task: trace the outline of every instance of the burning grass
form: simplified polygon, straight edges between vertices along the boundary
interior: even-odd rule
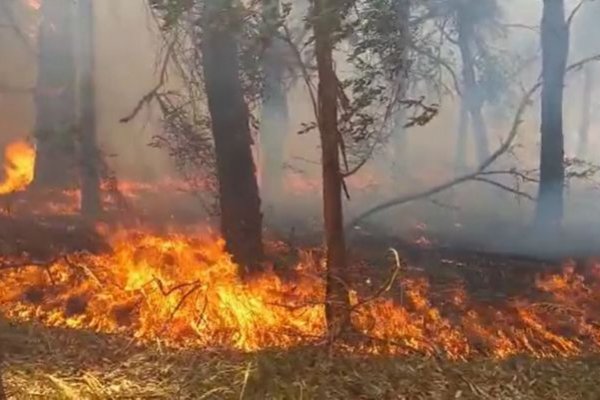
[[[220,348],[238,351],[259,351],[268,348],[290,349],[296,346],[320,344],[325,337],[323,269],[317,252],[301,251],[299,257],[280,271],[271,268],[251,281],[242,281],[221,240],[209,232],[155,234],[144,231],[126,230],[103,234],[111,249],[95,254],[81,251],[55,257],[47,262],[5,257],[0,264],[0,311],[13,322],[37,321],[48,327],[59,327],[123,335],[145,343],[158,341],[166,345],[181,348]],[[442,270],[446,277],[431,276],[430,271],[413,267],[405,268],[388,293],[362,305],[379,284],[365,285],[364,276],[371,276],[376,281],[385,278],[381,264],[354,271],[352,302],[355,306],[353,322],[360,334],[359,340],[341,347],[359,354],[433,355],[458,360],[484,355],[499,359],[521,354],[539,357],[572,357],[596,352],[600,347],[600,282],[597,264],[592,263],[581,271],[566,263],[562,271],[535,275],[519,292],[508,293],[493,285],[482,270],[482,281],[487,281],[486,297],[477,292],[458,266],[446,265]],[[284,253],[283,245],[274,243]],[[516,275],[513,282],[524,278]]]
[[[349,274],[356,337],[326,348],[324,273],[319,249],[294,250],[279,242],[270,242],[271,262],[262,274],[243,282],[220,237],[204,229],[155,232],[147,227],[114,230],[106,225],[95,230],[73,223],[79,194],[76,190],[54,194],[18,197],[32,179],[33,152],[25,145],[16,149],[7,149],[4,184],[14,207],[8,207],[0,225],[11,229],[0,233],[0,313],[11,323],[0,326],[0,342],[7,354],[5,375],[9,391],[16,398],[271,398],[517,398],[596,399],[600,397],[594,377],[600,372],[600,264],[590,261],[583,267],[567,261],[561,269],[528,271],[511,268],[477,268],[477,262],[438,259],[402,266],[399,278],[381,295],[372,297],[388,278],[387,267],[394,264],[381,258],[373,264],[358,258]],[[119,192],[132,203],[156,192],[157,186],[124,182]],[[66,225],[51,226],[46,214],[60,214]],[[422,234],[415,243],[428,252],[434,245]],[[35,217],[24,224],[20,210]],[[41,219],[40,229],[33,234],[34,219]],[[175,189],[177,182],[166,181],[163,188]]]

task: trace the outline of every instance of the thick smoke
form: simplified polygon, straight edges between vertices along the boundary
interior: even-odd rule
[[[117,175],[124,179],[152,180],[175,174],[172,161],[164,153],[147,145],[161,128],[158,110],[145,108],[135,120],[127,124],[118,123],[157,82],[159,41],[155,26],[144,0],[104,0],[96,3],[97,107],[100,143]],[[462,185],[430,199],[426,199],[384,212],[368,220],[360,229],[377,234],[388,234],[410,239],[416,225],[427,226],[427,234],[446,243],[487,250],[550,254],[549,250],[530,240],[534,206],[532,202],[483,183],[475,182]],[[400,194],[417,192],[456,176],[455,155],[460,102],[456,95],[421,92],[430,102],[440,102],[440,114],[425,127],[411,128],[404,133],[401,163],[385,150],[376,151],[374,160],[348,181],[350,199],[346,203],[347,219],[383,200]],[[292,228],[316,232],[321,230],[319,144],[317,132],[299,135],[303,123],[312,121],[314,116],[307,92],[301,80],[296,80],[289,88],[287,96],[289,123],[283,146],[283,168],[285,176],[282,190],[269,196],[278,211],[269,228],[288,230]],[[533,85],[540,73],[539,30],[542,1],[500,0],[505,28],[494,41],[494,46],[502,48],[509,64],[530,61],[520,72],[507,77],[511,84],[511,92],[501,104],[485,106],[484,115],[488,124],[490,149],[494,150],[508,133],[522,88]],[[1,31],[0,44],[0,144],[31,133],[35,110],[27,91],[3,90],[4,82],[26,89],[35,86],[35,54],[25,47],[15,35]],[[573,181],[568,189],[564,239],[552,246],[553,250],[584,252],[594,248],[600,235],[600,219],[592,217],[598,214],[599,195],[589,182]],[[537,168],[539,148],[539,101],[530,107],[520,130],[516,152],[500,159],[497,169],[518,167],[525,170]],[[597,1],[585,6],[573,20],[571,47],[571,61],[600,52],[596,34],[600,5]],[[568,157],[575,157],[578,147],[584,84],[583,72],[575,72],[567,79],[565,136]],[[599,124],[592,112],[586,156],[590,162],[600,162],[597,152],[600,145]],[[35,19],[24,17],[31,45],[35,50]],[[467,168],[476,167],[477,160],[473,143],[469,138]],[[536,184],[525,184],[520,189],[532,195],[537,193]],[[511,178],[501,182],[512,186]],[[256,115],[272,115],[257,110]],[[569,10],[578,2],[570,1]],[[448,48],[448,54],[457,50]],[[597,102],[593,93],[592,104]]]

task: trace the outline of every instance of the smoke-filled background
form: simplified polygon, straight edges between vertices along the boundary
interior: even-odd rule
[[[160,68],[160,39],[157,28],[144,0],[106,0],[95,2],[96,36],[96,90],[99,145],[119,178],[152,182],[177,175],[176,167],[166,152],[148,145],[161,131],[160,115],[155,107],[146,107],[129,123],[119,123],[157,82]],[[594,249],[600,229],[598,202],[599,198],[593,179],[571,180],[568,188],[564,238],[550,247],[530,241],[534,202],[478,181],[466,183],[438,195],[383,212],[365,221],[354,233],[393,234],[412,240],[422,234],[440,241],[483,249],[545,254],[552,251],[568,251],[573,255]],[[425,103],[439,103],[439,114],[425,126],[396,130],[394,139],[402,143],[393,151],[382,145],[363,169],[348,181],[350,199],[346,202],[347,220],[387,198],[418,192],[457,176],[456,156],[459,133],[460,98],[456,93],[423,87],[409,89],[407,97],[425,97]],[[308,95],[302,81],[296,80],[289,88],[287,98],[290,122],[285,138],[283,162],[284,184],[281,191],[264,195],[265,213],[269,228],[286,231],[292,228],[313,232],[320,229],[320,176],[318,135],[315,131],[300,135],[301,125],[314,119]],[[483,112],[487,124],[490,151],[494,151],[509,132],[522,92],[536,82],[541,71],[539,36],[542,1],[502,0],[500,4],[500,28],[488,45],[501,56],[498,62],[505,72],[500,87],[491,88],[499,99],[496,104],[486,103]],[[13,139],[32,136],[35,112],[31,93],[36,77],[36,19],[22,14],[27,23],[26,39],[7,29],[0,37],[0,142],[4,145]],[[565,121],[566,156],[583,158],[592,163],[600,162],[597,152],[600,146],[598,119],[594,111],[589,117],[589,139],[583,151],[580,136],[586,92],[591,99],[591,110],[598,109],[593,76],[598,67],[587,67],[569,74],[566,84]],[[516,166],[524,170],[537,169],[539,162],[539,101],[536,95],[536,102],[530,106],[520,127],[515,151],[498,160],[498,169],[510,169]],[[574,61],[599,53],[597,20],[600,10],[599,2],[590,2],[572,21],[570,61]],[[461,64],[457,47],[447,42],[442,52],[453,64],[456,74],[460,75]],[[466,168],[475,168],[478,162],[472,136],[468,134]],[[269,139],[256,135],[256,156],[258,165]],[[538,185],[526,182],[520,190],[535,196]],[[299,15],[306,5],[294,4]],[[579,2],[570,1],[567,10],[572,10]],[[513,179],[507,178],[503,183],[512,187]],[[450,77],[445,75],[443,81],[450,87]],[[269,171],[261,170],[261,177],[269,176]],[[350,240],[360,240],[360,236],[352,235]],[[31,0],[31,8],[39,4]]]

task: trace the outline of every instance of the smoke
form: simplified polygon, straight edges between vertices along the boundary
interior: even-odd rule
[[[159,41],[154,21],[147,11],[145,0],[106,0],[94,3],[96,16],[96,65],[98,136],[102,148],[116,173],[122,179],[155,180],[176,174],[173,163],[165,153],[147,145],[161,129],[159,110],[145,108],[136,119],[126,124],[118,123],[157,82]],[[445,244],[491,250],[541,254],[550,254],[550,249],[530,240],[535,203],[483,183],[473,182],[454,188],[435,197],[387,211],[370,219],[362,230],[411,240],[416,226],[426,226],[425,233]],[[404,134],[401,163],[386,149],[377,150],[373,160],[347,182],[350,198],[346,203],[346,220],[385,199],[422,190],[450,179],[456,175],[455,159],[460,101],[456,95],[443,94],[439,99],[437,93],[423,91],[415,95],[424,95],[433,102],[440,101],[440,114],[426,126],[410,128]],[[283,147],[284,173],[283,190],[269,195],[278,212],[268,229],[288,230],[293,227],[315,233],[321,230],[320,173],[319,139],[317,132],[298,135],[303,123],[314,121],[313,109],[303,81],[296,81],[287,92],[289,124]],[[493,49],[500,49],[511,72],[505,77],[510,85],[501,102],[484,106],[484,115],[488,124],[490,146],[493,151],[506,136],[522,89],[535,82],[540,73],[539,34],[542,1],[505,0],[498,2],[503,11],[503,22],[509,26],[493,38]],[[15,35],[3,30],[0,39],[0,144],[31,134],[35,110],[29,93],[2,91],[4,82],[27,89],[35,86],[36,58]],[[564,237],[560,243],[552,243],[551,250],[577,254],[594,248],[600,235],[600,222],[588,215],[598,215],[599,196],[590,183],[577,182],[568,187]],[[531,106],[521,127],[516,150],[501,159],[497,169],[517,167],[524,170],[537,169],[539,153],[539,106],[538,102]],[[575,60],[600,52],[595,32],[600,5],[597,1],[584,6],[573,22],[571,59]],[[573,156],[577,147],[582,103],[582,73],[576,72],[567,80],[565,112],[566,119],[565,138],[569,157]],[[588,151],[591,162],[599,162],[598,151],[600,144],[598,120],[591,118]],[[473,141],[469,138],[467,164],[471,169],[477,165]],[[35,32],[35,18],[21,16],[28,33]],[[525,183],[520,189],[533,195],[537,194],[537,184]],[[447,55],[457,51],[449,43],[443,52]],[[512,187],[514,180],[508,178],[499,181]],[[35,49],[35,35],[30,35],[31,47]],[[301,15],[302,6],[297,6],[293,13]],[[569,1],[568,11],[578,2]],[[516,74],[516,64],[525,66]],[[345,66],[340,58],[338,67]]]

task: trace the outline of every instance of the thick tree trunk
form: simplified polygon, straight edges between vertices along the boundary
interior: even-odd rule
[[[340,168],[340,138],[337,122],[338,115],[337,102],[337,82],[333,62],[333,54],[332,31],[337,24],[337,14],[331,10],[331,2],[327,0],[314,0],[314,27],[316,55],[319,83],[318,82],[319,126],[322,156],[323,200],[327,274],[326,291],[327,300],[326,309],[326,316],[329,332],[332,337],[336,336],[349,324],[349,293],[344,281],[347,266],[345,240],[343,225],[342,176]]]
[[[101,211],[100,180],[100,157],[96,141],[95,89],[94,84],[94,17],[92,0],[79,0],[78,7],[78,33],[79,79],[79,123],[80,159],[81,207],[82,215],[91,218],[98,216]]]
[[[482,114],[483,100],[480,88],[476,78],[473,55],[471,48],[472,37],[474,33],[472,23],[470,22],[465,10],[459,9],[458,14],[458,43],[461,55],[464,91],[463,95],[466,106],[469,112],[472,125],[478,159],[480,163],[486,160],[490,156],[487,127]]]
[[[73,32],[73,22],[74,10],[72,0],[43,0],[41,7],[41,22],[39,30],[38,75],[35,96],[35,104],[37,113],[35,126],[36,148],[35,184],[42,187],[59,187],[76,186],[75,139],[76,118],[75,111],[75,70]]]
[[[543,85],[542,89],[541,132],[541,146],[540,179],[537,213],[537,222],[542,225],[558,228],[561,222],[563,214],[563,190],[565,174],[564,163],[563,112],[563,91],[565,72],[568,53],[568,28],[565,21],[564,0],[544,0],[544,5],[541,32],[543,67],[542,73]]]
[[[595,71],[593,65],[584,66],[584,79],[583,96],[581,108],[582,113],[581,118],[581,123],[579,131],[579,139],[577,153],[577,157],[583,159],[587,157],[588,155],[589,133],[591,125],[591,119],[593,91],[595,82]]]
[[[260,137],[261,151],[261,189],[265,212],[269,214],[274,213],[277,197],[281,194],[284,175],[284,149],[289,127],[289,116],[287,100],[284,84],[284,65],[282,61],[284,45],[280,39],[276,38],[277,26],[280,17],[279,0],[263,0],[263,13],[266,25],[266,47],[263,60],[264,86],[263,93]]]
[[[239,74],[239,63],[233,16],[232,0],[211,0],[206,3],[202,42],[202,58],[207,97],[215,145],[219,186],[221,221],[221,228],[228,250],[236,261],[249,271],[257,267],[263,255],[262,240],[262,219],[256,173],[251,148],[252,142],[249,125],[249,118]]]

